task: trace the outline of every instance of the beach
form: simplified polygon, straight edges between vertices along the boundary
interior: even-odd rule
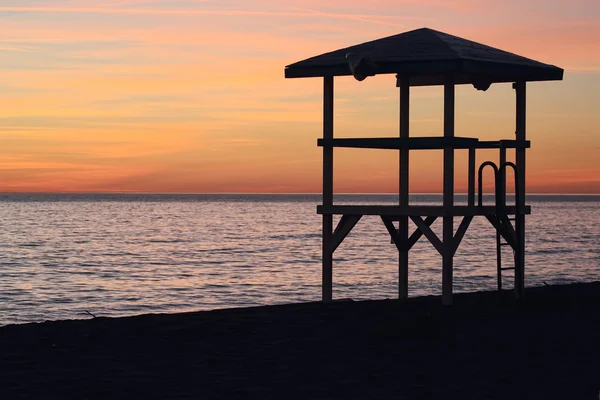
[[[394,300],[362,301],[341,301],[329,304],[309,303],[171,314],[159,314],[120,318],[95,318],[0,327],[0,398],[194,398],[415,399],[596,399],[600,388],[600,282],[527,288],[525,302],[516,304],[511,293],[480,292],[456,295],[453,307],[441,307],[441,298],[434,296],[414,298],[404,303]]]

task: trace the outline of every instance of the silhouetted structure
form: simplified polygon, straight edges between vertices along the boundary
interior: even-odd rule
[[[530,207],[525,204],[525,151],[531,144],[526,138],[526,81],[562,80],[563,69],[430,29],[424,28],[338,50],[289,65],[285,70],[285,78],[324,77],[323,138],[318,140],[318,145],[323,147],[323,204],[316,209],[323,217],[322,267],[323,301],[332,301],[332,255],[363,215],[377,215],[381,217],[399,252],[399,298],[408,297],[408,252],[421,236],[425,236],[442,256],[442,296],[444,305],[452,302],[453,257],[474,216],[485,216],[497,232],[498,284],[501,290],[501,270],[515,269],[515,293],[518,298],[523,297],[524,283],[525,214],[530,214]],[[398,138],[333,138],[333,108],[334,76],[353,76],[359,81],[377,74],[396,74],[400,95],[400,132]],[[399,206],[333,205],[333,147],[384,149],[400,150]],[[491,83],[512,82],[516,93],[516,138],[496,141],[482,141],[476,138],[458,137],[454,136],[455,96],[455,84],[471,84],[478,90],[487,90]],[[415,206],[409,204],[409,151],[425,149],[443,149],[443,206]],[[444,85],[444,133],[442,137],[409,137],[409,108],[410,86]],[[468,205],[454,205],[454,153],[455,149],[468,149]],[[495,206],[482,205],[482,169],[487,166],[493,168],[496,178]],[[499,165],[489,161],[479,167],[479,204],[475,204],[475,167],[476,149],[499,149]],[[506,206],[506,170],[509,166],[515,172],[515,206]],[[500,246],[504,244],[510,245],[514,252],[514,268],[501,267]],[[441,240],[431,229],[431,224],[439,217],[443,218],[443,232]],[[515,149],[515,163],[506,161],[506,149]],[[455,234],[453,228],[454,217],[463,217]],[[332,217],[335,213],[342,216],[334,231]],[[409,217],[418,228],[409,235]],[[398,221],[399,229],[394,226],[393,221]]]

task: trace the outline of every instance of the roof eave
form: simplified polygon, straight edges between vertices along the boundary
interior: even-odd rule
[[[523,81],[543,81],[562,80],[564,73],[563,69],[550,65],[531,66],[516,64],[461,59],[463,60],[437,60],[413,62],[391,63],[379,64],[377,75],[388,74],[406,75],[411,77],[411,86],[427,86],[444,84],[444,75],[451,73],[455,74],[457,84],[470,84],[473,76],[486,77],[492,83]],[[297,78],[335,76],[350,76],[351,72],[347,64],[342,64],[323,66],[303,66],[293,64],[285,68],[285,78]]]
[[[432,60],[428,61],[408,62],[396,62],[382,63],[378,64],[378,69],[376,75],[391,74],[398,74],[415,76],[420,75],[430,75],[441,74],[456,71],[460,68],[461,64],[460,60]],[[352,75],[348,64],[340,64],[324,66],[303,66],[293,64],[285,68],[285,78],[323,77],[326,76],[347,76]]]
[[[462,61],[462,71],[467,74],[489,77],[492,83],[502,82],[525,81],[549,81],[562,80],[564,75],[564,70],[558,67],[551,65],[539,63],[539,65],[527,65],[511,63],[503,63],[490,61],[470,60],[467,59]]]

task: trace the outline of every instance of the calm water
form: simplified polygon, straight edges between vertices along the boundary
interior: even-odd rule
[[[321,219],[315,212],[321,196],[309,195],[0,195],[0,324],[62,319],[88,318],[84,309],[98,316],[115,316],[154,312],[168,312],[319,300],[320,293],[320,241]],[[532,214],[528,219],[526,282],[528,286],[600,279],[600,196],[531,196]],[[364,217],[334,255],[334,296],[338,298],[372,299],[397,297],[397,253],[379,217]],[[474,220],[459,249],[455,261],[455,291],[495,289],[495,235],[488,222],[481,216]],[[410,253],[410,295],[439,294],[441,289],[441,260],[431,245],[422,238]],[[352,196],[337,196],[338,203],[396,203],[394,196]],[[440,203],[440,196],[414,196],[411,201],[421,204]],[[440,233],[442,227],[436,224],[433,229]],[[508,276],[504,285],[513,286]]]

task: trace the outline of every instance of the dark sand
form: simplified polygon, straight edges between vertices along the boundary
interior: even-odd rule
[[[496,293],[457,294],[452,309],[441,308],[439,297],[416,298],[403,305],[396,301],[343,302],[326,305],[316,303],[165,315],[147,315],[125,318],[51,322],[0,327],[0,399],[24,398],[198,398],[409,399],[597,399],[600,386],[600,285],[596,283],[527,289],[525,304],[515,305],[509,293],[502,302]]]

